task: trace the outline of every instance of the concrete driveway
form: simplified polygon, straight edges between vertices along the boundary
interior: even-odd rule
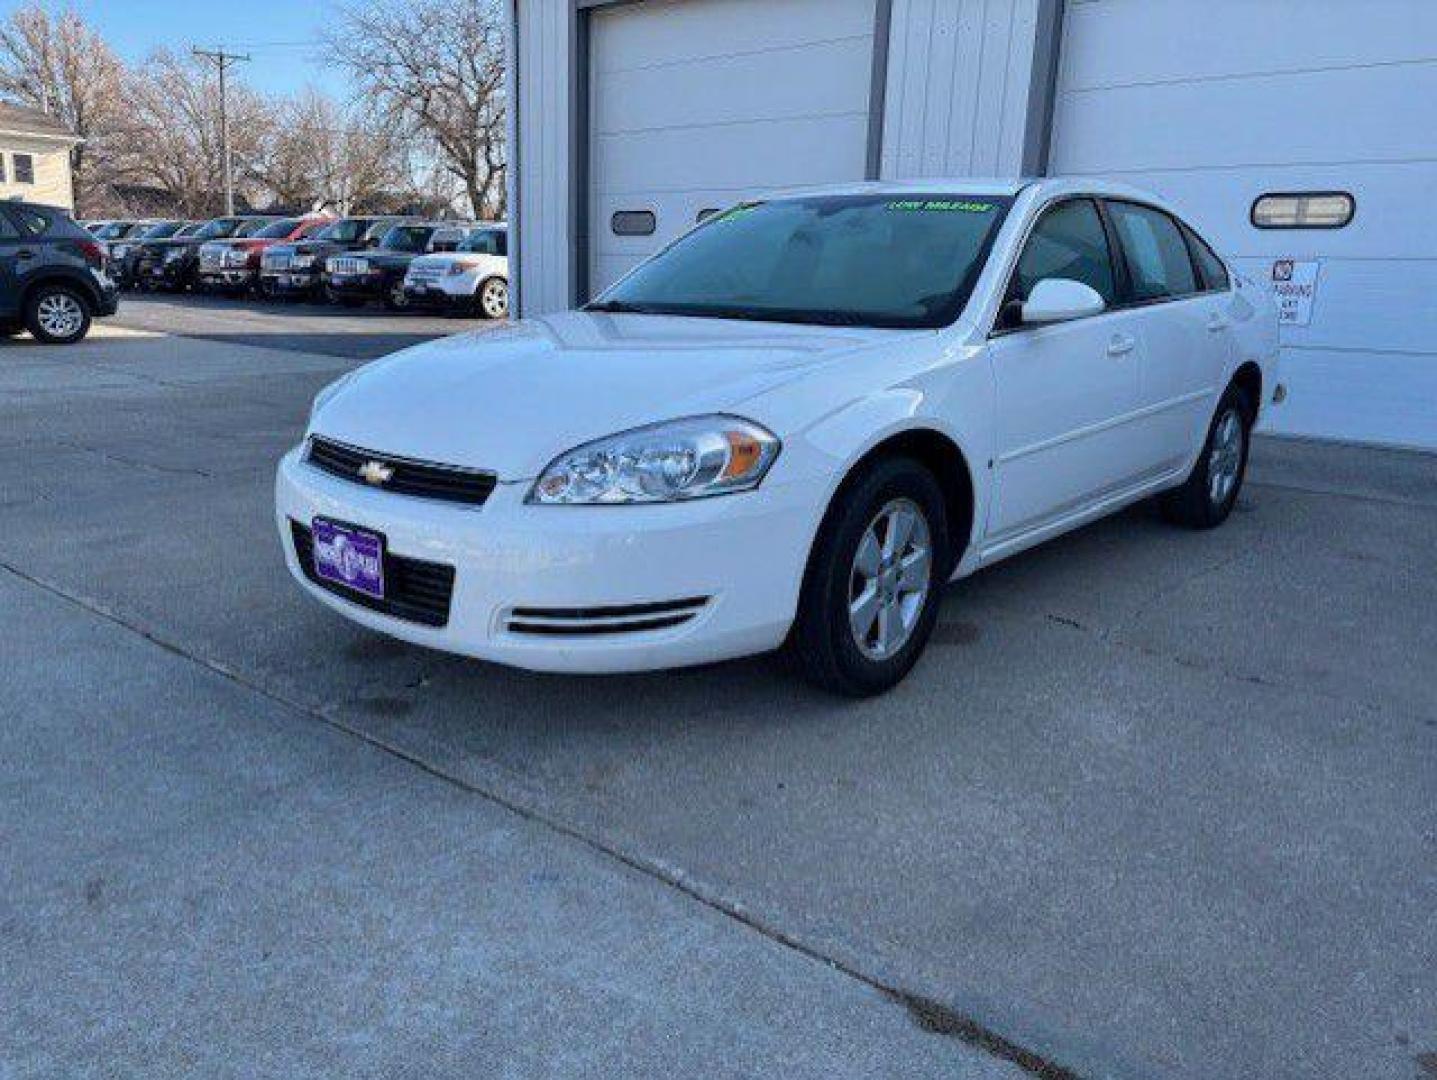
[[[272,462],[299,436],[310,395],[358,350],[309,327],[252,345],[159,333],[154,311],[75,350],[0,347],[0,1001],[0,1076],[745,1076],[1424,1077],[1437,1071],[1437,475],[1433,457],[1263,440],[1239,514],[1216,534],[1175,532],[1139,508],[951,588],[934,649],[900,690],[875,703],[834,702],[793,681],[772,658],[666,675],[586,680],[525,675],[416,649],[359,631],[301,596],[285,577],[269,515]]]

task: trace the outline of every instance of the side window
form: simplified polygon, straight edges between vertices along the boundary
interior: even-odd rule
[[[6,166],[5,154],[0,154],[0,184],[8,181]]]
[[[1109,245],[1102,221],[1094,203],[1088,199],[1072,199],[1046,211],[1032,230],[1017,265],[1008,299],[1026,299],[1037,282],[1046,278],[1061,278],[1079,281],[1092,287],[1110,305],[1115,301],[1117,294]]]
[[[503,230],[494,232],[495,254],[502,257],[508,257],[508,232]]]
[[[33,156],[29,154],[18,154],[13,154],[14,173],[15,183],[33,185],[35,181]]]
[[[1197,292],[1198,287],[1191,256],[1177,224],[1169,215],[1151,208],[1124,202],[1109,202],[1109,207],[1120,242],[1124,250],[1132,280],[1133,300],[1140,302],[1182,297]]]
[[[0,240],[14,240],[19,239],[20,235],[19,231],[6,214],[0,212]]]
[[[17,206],[11,209],[11,215],[15,223],[28,234],[34,236],[42,235],[50,228],[51,219],[46,215],[30,208]]]
[[[1230,279],[1225,266],[1209,245],[1185,224],[1183,230],[1198,267],[1204,289],[1208,291],[1226,291],[1230,286]]]

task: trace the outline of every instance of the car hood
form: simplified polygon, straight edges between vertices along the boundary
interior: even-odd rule
[[[379,267],[393,269],[405,267],[418,256],[414,254],[386,251],[379,248],[365,252],[355,252],[354,254],[362,256],[373,267]]]
[[[357,370],[315,411],[312,432],[365,449],[427,461],[492,470],[505,482],[531,479],[558,454],[584,442],[651,423],[702,414],[737,410],[746,400],[847,353],[891,340],[896,331],[804,326],[709,319],[571,312],[426,343]]]

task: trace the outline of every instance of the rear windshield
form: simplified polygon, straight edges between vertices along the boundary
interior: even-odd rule
[[[507,236],[504,231],[490,228],[473,229],[461,243],[457,250],[461,252],[501,256],[507,253]]]
[[[1012,200],[1004,197],[940,194],[825,196],[747,203],[713,217],[644,264],[589,306],[592,310],[878,327],[940,327],[955,320],[965,305]]]
[[[124,237],[132,226],[128,222],[113,222],[99,229],[95,234],[98,239],[105,240],[110,240]]]
[[[380,247],[384,249],[407,253],[419,253],[425,250],[433,231],[432,228],[420,226],[395,226],[386,233]]]

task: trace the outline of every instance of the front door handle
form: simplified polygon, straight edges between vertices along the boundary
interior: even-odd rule
[[[1119,357],[1129,354],[1134,350],[1136,343],[1135,338],[1129,335],[1117,334],[1112,337],[1107,350],[1109,357]]]
[[[1228,321],[1220,315],[1214,314],[1210,318],[1207,324],[1207,329],[1211,332],[1220,332],[1228,328]]]

